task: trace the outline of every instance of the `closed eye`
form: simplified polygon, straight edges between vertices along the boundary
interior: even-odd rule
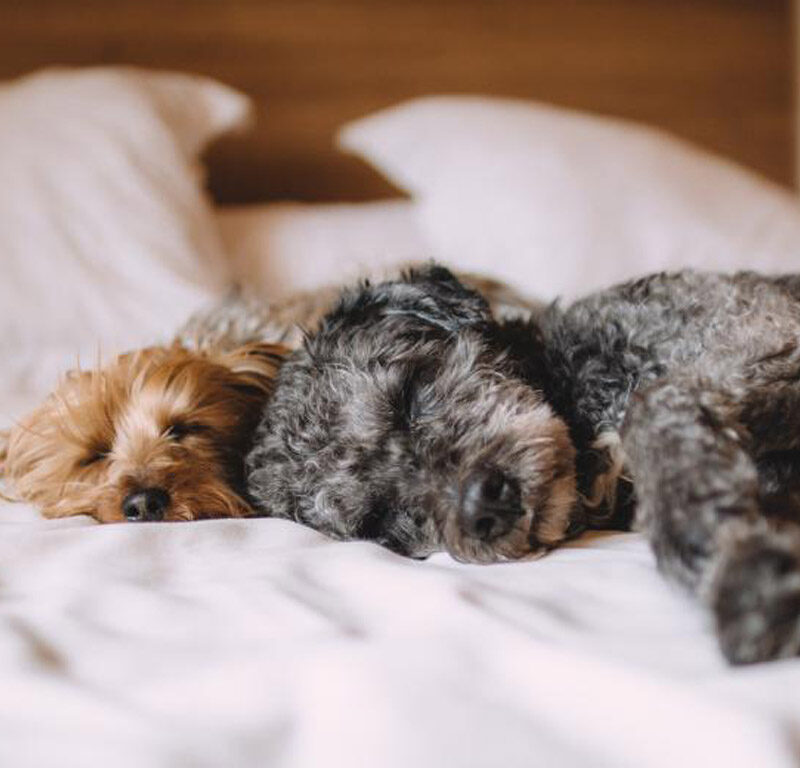
[[[91,453],[78,461],[78,466],[82,468],[89,467],[106,459],[110,451],[106,448],[100,448],[95,450]]]
[[[195,422],[175,422],[167,427],[163,433],[164,437],[180,442],[187,437],[200,434],[209,430],[206,425]]]
[[[411,550],[408,543],[401,538],[393,529],[396,517],[396,510],[391,509],[386,499],[375,498],[369,505],[367,510],[353,532],[353,537],[362,540],[373,541],[400,555],[410,556]]]
[[[389,521],[389,511],[388,506],[383,499],[373,499],[356,526],[353,532],[354,538],[364,540],[375,540],[381,537],[386,528]]]

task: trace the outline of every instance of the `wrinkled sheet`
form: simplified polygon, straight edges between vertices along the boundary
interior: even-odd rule
[[[224,520],[193,523],[97,525],[86,517],[44,522],[29,506],[0,504],[0,766],[193,766],[366,766],[638,766],[715,765],[774,768],[800,764],[800,660],[729,670],[719,658],[705,613],[681,592],[661,579],[645,542],[636,534],[593,534],[532,563],[468,567],[440,554],[422,563],[403,559],[370,543],[336,543],[298,525],[278,520]]]
[[[181,524],[97,525],[85,517],[45,522],[28,506],[0,502],[0,768],[60,767],[279,768],[453,768],[707,766],[778,768],[800,765],[800,660],[742,669],[728,669],[718,655],[707,616],[693,601],[659,577],[649,549],[638,534],[590,535],[533,563],[466,567],[441,554],[423,562],[408,561],[369,543],[336,543],[298,525],[278,520],[226,520]],[[36,394],[29,389],[31,377],[14,379],[5,370],[0,391],[0,427],[38,401],[50,382]],[[374,241],[370,222],[358,217],[359,228],[347,242]],[[304,218],[288,233],[307,232]]]

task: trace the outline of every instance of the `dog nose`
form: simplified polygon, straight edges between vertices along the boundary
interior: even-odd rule
[[[468,535],[483,541],[491,541],[509,532],[518,518],[522,515],[520,491],[518,482],[496,469],[487,469],[473,473],[463,485],[459,509],[462,531]]]
[[[148,488],[129,494],[124,500],[122,506],[123,512],[129,521],[158,521],[163,520],[165,511],[169,505],[170,499],[169,495],[165,490],[158,488]]]

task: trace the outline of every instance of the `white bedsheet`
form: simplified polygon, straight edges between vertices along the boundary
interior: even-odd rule
[[[85,518],[44,522],[27,506],[0,503],[0,768],[50,767],[303,768],[428,768],[607,766],[710,766],[776,768],[800,764],[800,660],[729,670],[718,656],[707,618],[698,606],[660,578],[645,542],[636,534],[592,535],[535,562],[496,566],[463,566],[440,554],[425,562],[408,561],[368,543],[334,543],[300,526],[277,520],[230,520],[185,524],[97,525]],[[26,378],[0,380],[0,427],[38,401]],[[355,214],[359,244],[369,224]],[[390,215],[407,216],[398,203]]]
[[[423,563],[406,560],[369,543],[334,543],[301,526],[278,520],[227,520],[185,524],[97,525],[85,518],[43,522],[28,506],[0,504],[0,766],[186,766],[375,767],[382,766],[711,766],[776,768],[800,763],[800,660],[732,670],[720,662],[705,614],[691,601],[659,577],[647,546],[637,534],[591,535],[536,562],[483,567],[461,565],[440,554]]]

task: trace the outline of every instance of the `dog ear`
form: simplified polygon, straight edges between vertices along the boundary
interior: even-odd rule
[[[241,386],[256,390],[265,395],[271,392],[275,377],[285,356],[290,352],[289,348],[279,344],[263,343],[251,343],[213,358],[218,363],[226,367],[236,375]]]
[[[397,305],[396,309],[389,305],[388,310],[391,315],[396,311],[414,317],[451,333],[464,327],[483,326],[491,320],[491,313],[488,303],[481,294],[462,283],[448,268],[435,264],[428,265],[408,270],[403,276],[403,280],[396,284],[392,300]],[[401,289],[404,284],[418,289],[418,293]]]
[[[344,293],[339,304],[324,320],[324,329],[338,333],[351,327],[362,329],[388,318],[402,317],[408,319],[418,330],[449,335],[467,327],[485,327],[492,319],[488,303],[480,294],[464,285],[446,268],[432,264],[427,266],[408,270],[399,279],[373,284],[366,282],[356,289]]]

